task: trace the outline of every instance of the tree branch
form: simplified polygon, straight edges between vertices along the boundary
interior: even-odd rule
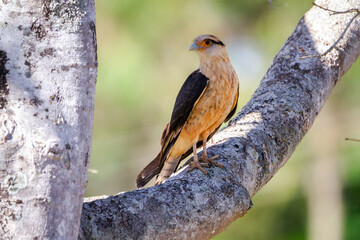
[[[335,42],[324,52],[320,54],[315,55],[305,56],[301,57],[301,59],[309,58],[318,57],[324,56],[334,49],[339,42],[343,37],[353,22],[355,18],[357,18],[360,14],[360,10],[358,9],[352,9],[344,11],[337,11],[331,10],[327,8],[320,6],[315,3],[313,3],[313,5],[324,10],[331,12],[331,14],[337,14],[356,13],[350,20],[347,24],[345,28],[341,34]]]
[[[360,139],[349,138],[345,138],[345,140],[349,141],[353,141],[360,142]]]
[[[321,9],[314,7],[300,20],[294,32],[288,39],[274,60],[251,99],[225,129],[215,135],[213,144],[208,148],[209,155],[219,155],[224,169],[210,167],[208,177],[199,171],[187,172],[187,166],[163,184],[153,187],[119,194],[115,196],[88,199],[84,204],[81,222],[81,239],[208,239],[223,231],[232,221],[245,214],[252,206],[250,197],[254,196],[288,160],[302,138],[308,131],[336,83],[351,66],[360,54],[360,23],[357,17],[337,46],[337,51],[331,51],[325,57],[301,59],[304,54],[319,54],[328,48],[340,35],[352,16],[341,14],[331,16]],[[349,1],[332,0],[317,3],[325,7],[330,2],[328,7],[332,9],[357,8],[356,1]]]

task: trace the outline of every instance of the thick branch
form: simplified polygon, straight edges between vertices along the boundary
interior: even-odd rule
[[[81,239],[93,239],[208,239],[222,231],[235,219],[245,214],[252,206],[250,198],[271,179],[274,174],[285,164],[314,121],[336,83],[351,66],[360,53],[360,18],[355,19],[344,36],[333,50],[326,55],[319,58],[300,59],[305,55],[313,55],[322,53],[337,40],[352,17],[347,14],[330,15],[327,11],[314,7],[300,21],[298,25],[276,57],[251,99],[227,127],[214,136],[214,142],[208,150],[210,156],[217,154],[220,158],[219,163],[223,164],[226,169],[210,168],[208,177],[199,171],[187,172],[187,168],[171,178],[163,184],[154,187],[124,193],[96,200],[90,199],[84,204],[81,223]],[[344,10],[358,7],[356,1],[339,1],[333,0],[328,6],[324,1],[317,4],[333,9]]]

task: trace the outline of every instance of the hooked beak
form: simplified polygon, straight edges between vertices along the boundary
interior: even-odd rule
[[[194,42],[193,42],[190,47],[189,50],[190,51],[195,51],[199,49],[200,47]]]

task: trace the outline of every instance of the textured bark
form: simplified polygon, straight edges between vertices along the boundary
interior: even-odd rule
[[[197,170],[187,173],[187,167],[164,183],[154,187],[119,194],[115,196],[88,199],[83,208],[80,239],[209,239],[225,229],[232,221],[246,213],[252,206],[251,197],[257,193],[287,161],[303,137],[308,131],[336,83],[352,65],[360,53],[360,21],[357,17],[336,48],[323,57],[300,58],[309,55],[316,55],[325,52],[338,38],[351,18],[356,13],[333,15],[315,6],[307,12],[275,58],[251,99],[227,127],[214,136],[214,141],[208,152],[210,156],[220,155],[220,162],[225,168],[210,168],[207,176]],[[344,10],[360,7],[358,0],[333,0],[331,1],[317,1],[318,4],[336,10]]]
[[[0,233],[1,239],[76,239],[78,235],[83,197],[87,180],[87,170],[91,144],[94,98],[97,68],[94,0],[56,0],[19,1],[3,0],[0,3]]]

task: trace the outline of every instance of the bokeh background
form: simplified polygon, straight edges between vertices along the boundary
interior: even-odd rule
[[[127,0],[112,1],[108,0],[96,0],[99,68],[96,92],[94,130],[87,196],[114,194],[135,189],[135,179],[140,170],[155,157],[160,148],[160,135],[170,116],[177,92],[188,75],[198,67],[198,56],[187,50],[195,36],[209,32],[219,37],[227,44],[231,59],[240,79],[240,108],[248,101],[274,57],[306,11],[312,7],[311,0],[281,0],[269,2],[265,0],[245,0],[227,1],[221,0],[177,1],[145,0],[141,1]],[[360,239],[360,142],[345,141],[345,137],[360,138],[360,64],[358,60],[336,87],[312,128],[300,144],[291,159],[253,199],[254,207],[245,216],[231,224],[226,231],[218,235],[215,239],[317,239]]]

